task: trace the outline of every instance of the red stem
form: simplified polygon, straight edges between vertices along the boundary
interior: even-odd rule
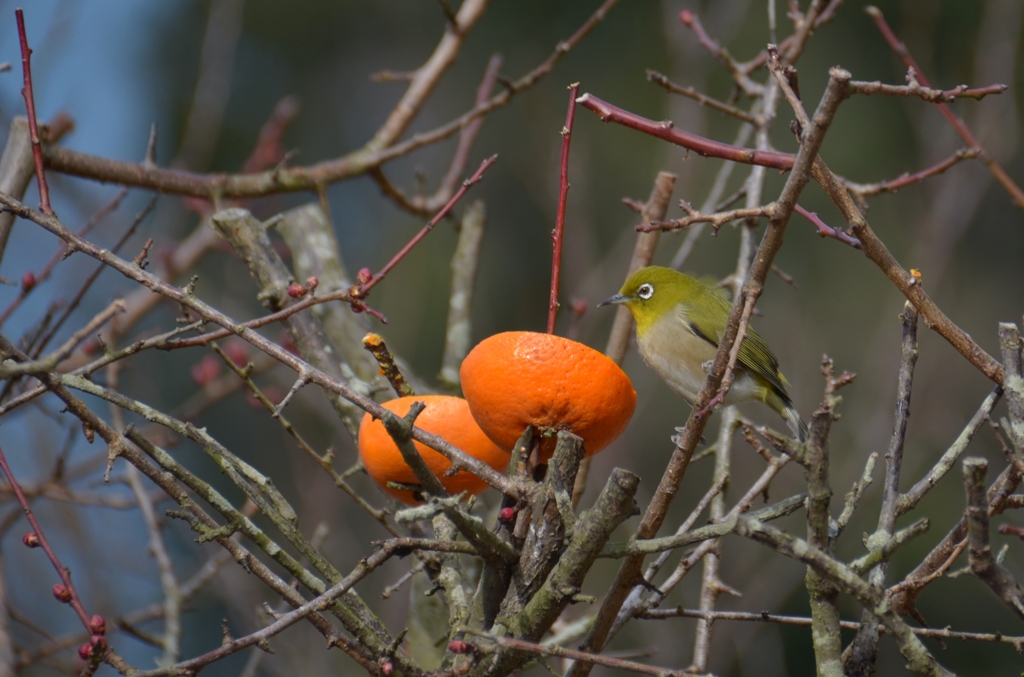
[[[617,107],[590,94],[586,93],[577,99],[579,104],[597,113],[602,122],[614,122],[684,147],[706,157],[715,157],[746,164],[759,165],[786,171],[791,170],[795,159],[793,155],[781,152],[754,150],[714,141],[698,135],[676,129],[671,121],[654,121]]]
[[[35,109],[33,89],[31,76],[30,57],[32,52],[28,44],[23,13],[21,7],[15,10],[22,59],[24,84],[22,90],[22,94],[25,100],[37,181],[40,195],[40,212],[49,215],[54,213],[50,205],[48,187],[45,176],[42,152]]]
[[[679,18],[681,22],[695,33],[702,46],[716,58],[726,64],[731,57],[721,46],[717,41],[712,38],[704,29],[697,15],[692,10],[686,9],[680,13]]]
[[[241,173],[246,174],[257,173],[273,166],[281,161],[285,154],[281,144],[283,136],[300,111],[300,106],[297,98],[289,94],[281,99],[274,107],[270,116],[261,128],[255,146],[242,167]]]
[[[356,286],[360,297],[364,296],[394,268],[416,244],[424,238],[442,218],[444,218],[467,191],[473,185],[479,182],[488,168],[496,162],[498,155],[496,154],[484,160],[474,174],[468,179],[464,181],[459,189],[445,205],[384,267],[365,284]]]
[[[312,306],[336,300],[340,300],[359,308],[361,312],[367,312],[387,324],[387,320],[377,311],[367,306],[363,302],[353,300],[348,291],[339,290],[323,295],[311,296],[274,313],[240,323],[239,326],[254,329],[285,319],[298,312]],[[229,337],[237,333],[228,329],[220,329],[186,339],[171,340],[159,346],[159,350],[170,350],[198,346],[204,346],[213,341]]]
[[[958,151],[937,164],[914,173],[905,173],[894,179],[876,184],[868,184],[868,190],[862,190],[861,195],[873,195],[885,192],[895,192],[902,188],[919,182],[942,173],[954,165],[966,159],[978,157],[981,149],[975,148],[965,148]]]
[[[21,488],[10,469],[2,448],[0,448],[0,467],[5,475],[34,532],[38,538],[40,544],[58,573],[63,583],[71,595],[71,599],[69,603],[78,615],[86,629],[92,632],[90,625],[90,617],[86,612],[72,583],[69,570],[61,564],[41,529]]]
[[[476,138],[484,122],[483,117],[477,117],[467,124],[460,133],[457,146],[449,169],[441,183],[444,190],[449,191],[453,190],[459,177],[464,170]],[[489,61],[477,90],[474,105],[484,105],[490,97],[494,87],[497,83],[503,63],[503,58],[498,54],[494,54]]]
[[[963,120],[953,113],[946,103],[937,103],[940,112],[968,146],[978,148],[980,157],[1004,188],[1011,196],[1018,207],[1024,209],[1024,191],[1014,182],[1000,165],[991,157],[974,136]],[[913,68],[918,82],[925,87],[932,87],[903,42],[894,33],[879,9],[875,7],[865,9],[875,22],[878,29],[890,47],[901,59],[908,68]]]
[[[794,210],[813,224],[817,228],[818,234],[822,237],[831,237],[856,249],[864,248],[859,240],[840,229],[832,227],[822,221],[815,212],[811,212],[798,205],[794,205]]]
[[[565,124],[561,130],[562,140],[562,147],[560,171],[560,184],[558,208],[555,229],[553,235],[553,257],[547,327],[547,333],[554,334],[559,305],[558,301],[563,237],[568,190],[570,186],[568,178],[568,165],[571,136],[579,87],[579,83],[574,83],[569,86],[569,101]]]

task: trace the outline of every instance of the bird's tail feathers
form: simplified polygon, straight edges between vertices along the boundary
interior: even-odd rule
[[[783,414],[788,426],[798,441],[803,442],[807,440],[808,434],[808,428],[807,426],[791,402],[789,402],[784,410]]]
[[[786,422],[793,435],[801,442],[806,441],[808,436],[808,429],[806,425],[787,394],[774,389],[767,389],[764,401],[768,406],[779,414]]]

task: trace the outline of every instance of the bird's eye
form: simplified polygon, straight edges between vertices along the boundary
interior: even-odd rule
[[[645,283],[641,285],[638,289],[637,294],[640,298],[645,300],[649,299],[653,296],[654,290],[653,285]]]

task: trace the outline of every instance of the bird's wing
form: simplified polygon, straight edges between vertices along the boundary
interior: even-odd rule
[[[749,325],[738,355],[738,362],[749,371],[755,373],[763,378],[780,393],[786,393],[785,381],[778,368],[778,362],[765,341]],[[684,321],[695,335],[718,347],[725,327],[707,321],[700,317],[689,315],[681,308]]]

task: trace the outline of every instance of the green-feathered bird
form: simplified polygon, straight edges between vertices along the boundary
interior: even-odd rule
[[[619,292],[599,304],[625,304],[635,318],[638,347],[643,359],[667,384],[671,389],[693,405],[707,375],[707,366],[714,358],[729,317],[732,305],[722,291],[670,268],[651,265],[638,271],[626,280]],[[777,360],[766,343],[752,328],[748,328],[739,352],[732,385],[724,402],[730,404],[754,400],[762,402],[785,419],[793,434],[801,441],[806,440],[807,428],[786,391],[787,382],[779,370]]]

